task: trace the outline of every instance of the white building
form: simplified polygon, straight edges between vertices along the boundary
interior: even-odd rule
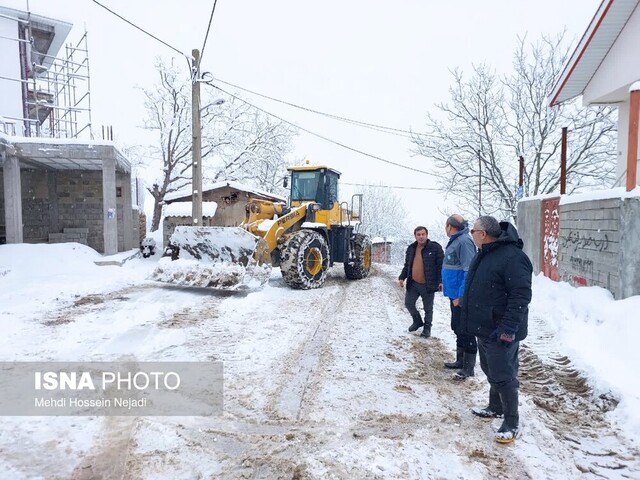
[[[640,184],[637,173],[638,165],[638,118],[640,114],[640,17],[640,0],[603,0],[600,6],[566,66],[553,91],[550,104],[555,105],[582,94],[584,105],[609,105],[618,107],[618,137],[617,186],[626,184],[628,192]]]

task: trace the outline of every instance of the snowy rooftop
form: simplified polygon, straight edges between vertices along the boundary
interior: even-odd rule
[[[286,202],[285,198],[241,183],[233,181],[223,181],[214,183],[204,184],[202,188],[203,192],[214,190],[226,187],[234,188],[234,189],[246,192],[269,199]],[[188,186],[179,190],[166,195],[164,198],[165,201],[171,201],[185,197],[188,197],[192,195],[192,186]]]
[[[163,206],[163,217],[192,217],[192,202],[188,202],[177,202]],[[202,206],[203,216],[209,217],[213,217],[217,209],[217,202],[202,202]]]
[[[115,153],[118,168],[129,173],[132,169],[129,160],[119,151],[114,142],[105,140],[92,140],[72,138],[27,137],[8,135],[0,132],[0,143],[16,150],[15,154],[22,160],[28,160],[30,164],[41,166],[46,169],[66,170],[65,169],[101,170],[103,158],[110,158]]]
[[[372,244],[383,243],[393,243],[397,240],[395,238],[391,237],[375,237],[371,239]]]

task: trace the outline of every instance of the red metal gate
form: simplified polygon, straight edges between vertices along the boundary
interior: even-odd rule
[[[559,281],[558,256],[560,219],[559,214],[559,197],[542,200],[542,209],[541,262],[543,274],[554,281]]]

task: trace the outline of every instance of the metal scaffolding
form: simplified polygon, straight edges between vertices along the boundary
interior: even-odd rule
[[[0,37],[0,41],[15,41],[19,43],[21,78],[0,77],[2,80],[21,82],[23,116],[19,118],[0,114],[0,127],[4,126],[4,133],[34,137],[75,138],[93,138],[91,119],[90,78],[87,32],[74,44],[66,44],[57,58],[36,50],[36,27],[32,26],[30,11],[25,19],[3,16],[19,23],[18,38]]]

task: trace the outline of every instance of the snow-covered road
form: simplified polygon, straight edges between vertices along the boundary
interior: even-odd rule
[[[640,478],[640,455],[633,442],[612,423],[609,413],[618,405],[613,395],[598,394],[555,340],[547,322],[532,310],[530,333],[521,350],[521,401],[522,437],[512,446],[493,443],[492,432],[500,421],[485,421],[470,414],[471,406],[486,402],[488,386],[482,373],[465,382],[454,381],[441,363],[452,359],[454,339],[448,325],[448,303],[437,294],[432,338],[427,340],[406,332],[410,319],[403,306],[403,292],[397,286],[393,267],[376,267],[370,278],[354,282],[345,281],[341,268],[334,268],[322,290],[291,291],[275,273],[266,287],[245,295],[161,286],[131,274],[126,280],[110,281],[122,273],[109,269],[102,288],[89,288],[71,298],[60,292],[43,307],[2,308],[0,319],[7,325],[2,345],[2,360],[214,360],[224,362],[224,415],[220,417],[4,417],[0,437],[0,478],[87,479],[93,478],[160,479],[258,478],[273,479],[525,478],[544,479],[591,478]]]

